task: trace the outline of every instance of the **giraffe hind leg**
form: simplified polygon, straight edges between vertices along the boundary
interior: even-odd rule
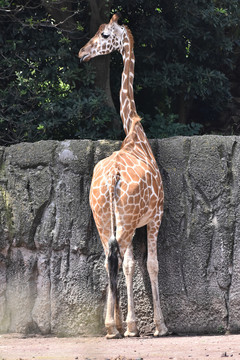
[[[118,290],[117,292],[115,306],[114,318],[115,320],[116,327],[118,331],[122,336],[123,334],[123,327],[122,316],[121,309],[119,303],[119,299]]]
[[[117,241],[115,237],[111,237],[108,244],[109,246],[109,250],[107,262],[108,268],[109,286],[108,286],[107,309],[105,324],[107,331],[106,337],[109,339],[115,338],[119,338],[122,336],[119,332],[116,327],[116,314],[118,310],[119,305],[118,304],[117,279],[118,273],[118,259],[119,249]]]
[[[127,290],[128,302],[128,311],[126,321],[127,325],[127,329],[125,333],[124,334],[125,337],[132,337],[139,336],[139,332],[138,332],[135,313],[134,309],[133,290],[133,275],[135,267],[135,262],[134,260],[132,244],[130,244],[127,249],[124,256],[123,267],[124,274],[126,279]]]

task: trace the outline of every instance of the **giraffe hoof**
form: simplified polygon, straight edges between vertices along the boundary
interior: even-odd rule
[[[137,328],[137,325],[135,320],[131,320],[133,321],[127,321],[127,329],[124,334],[124,337],[137,337],[139,336],[139,332]]]
[[[139,333],[137,329],[137,331],[132,331],[132,332],[127,330],[124,334],[124,337],[139,337]]]
[[[122,337],[122,335],[118,332],[111,334],[107,334],[106,337],[106,339],[121,339]]]
[[[170,335],[169,331],[168,331],[167,327],[164,326],[160,331],[157,329],[156,330],[154,333],[154,337],[161,337]]]

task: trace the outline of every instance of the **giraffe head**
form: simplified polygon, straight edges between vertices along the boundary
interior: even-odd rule
[[[80,58],[80,62],[87,62],[92,58],[97,56],[102,55],[108,54],[115,50],[121,50],[122,44],[122,36],[124,32],[125,27],[118,24],[119,14],[114,14],[108,24],[102,24],[99,28],[97,32],[84,47],[80,49],[78,56]]]

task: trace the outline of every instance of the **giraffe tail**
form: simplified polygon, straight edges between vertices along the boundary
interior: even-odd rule
[[[111,236],[108,242],[108,246],[109,250],[108,255],[108,267],[109,277],[110,287],[115,298],[117,300],[118,296],[117,295],[117,277],[118,273],[119,261],[120,252],[119,245],[116,238],[116,224],[114,206],[115,188],[118,181],[119,173],[117,174],[112,175],[110,188],[109,190],[110,198],[110,202],[111,224]]]
[[[109,248],[108,259],[108,263],[109,281],[111,290],[116,300],[117,300],[117,284],[118,266],[118,262],[119,246],[117,241],[115,237],[113,239],[112,236],[109,240],[108,244]]]

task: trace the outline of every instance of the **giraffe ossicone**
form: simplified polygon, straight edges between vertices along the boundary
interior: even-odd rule
[[[108,54],[116,50],[121,53],[123,60],[123,68],[120,95],[120,113],[126,135],[120,150],[115,152],[110,156],[102,160],[95,166],[93,174],[89,198],[91,207],[98,232],[106,255],[105,266],[108,273],[109,283],[107,299],[107,307],[105,323],[107,331],[107,338],[116,338],[121,336],[123,330],[117,292],[117,280],[118,270],[121,264],[126,278],[128,305],[128,311],[126,321],[127,327],[124,336],[139,336],[134,308],[133,293],[133,275],[135,264],[132,245],[132,239],[137,228],[147,225],[147,234],[148,250],[147,267],[151,283],[153,298],[154,320],[156,328],[154,335],[159,336],[166,335],[168,331],[165,324],[160,304],[158,281],[157,239],[163,213],[164,192],[161,177],[157,164],[145,133],[141,124],[141,120],[136,111],[133,91],[134,69],[135,61],[133,47],[134,43],[132,34],[128,27],[118,24],[119,15],[114,14],[108,24],[101,25],[95,35],[79,52],[80,61],[85,62],[96,56]]]

